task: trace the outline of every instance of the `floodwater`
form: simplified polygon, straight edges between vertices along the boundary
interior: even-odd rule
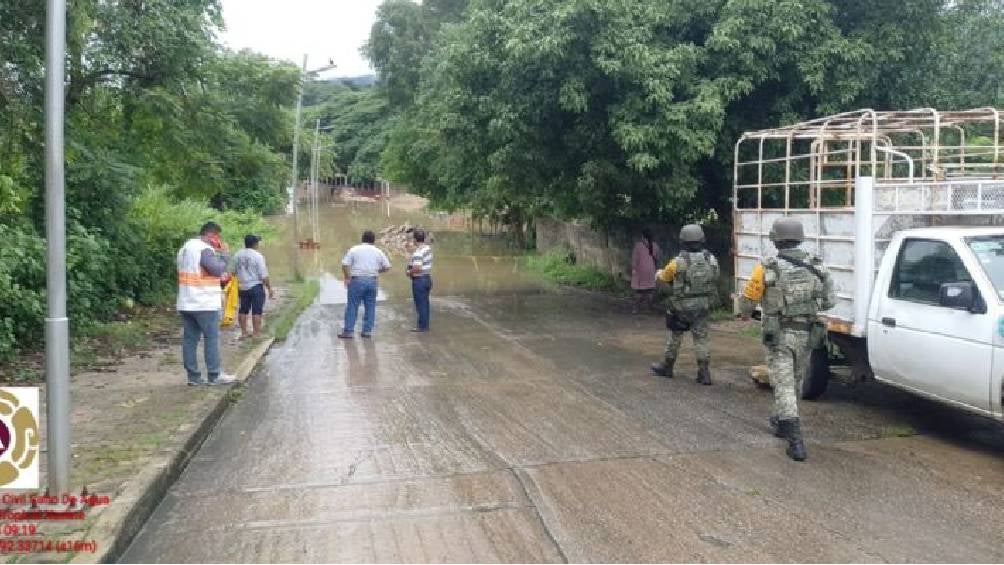
[[[661,355],[665,329],[659,316],[631,316],[623,303],[595,295],[541,288],[503,248],[459,237],[439,239],[431,333],[409,334],[415,318],[400,269],[386,278],[373,339],[339,340],[343,305],[315,303],[303,314],[287,341],[273,349],[238,401],[203,445],[123,557],[124,562],[908,562],[920,561],[997,562],[1004,560],[1004,435],[999,424],[963,414],[876,384],[832,385],[823,401],[800,405],[810,455],[806,463],[791,462],[766,426],[772,398],[747,378],[747,366],[760,361],[761,345],[734,324],[717,325],[712,334],[713,387],[695,385],[693,351],[685,345],[674,380],[651,377],[646,367]],[[379,228],[378,206],[326,210],[321,249],[309,264],[313,273],[337,273],[339,256],[363,228]]]
[[[385,226],[411,225],[424,227],[434,235],[436,293],[443,295],[464,295],[513,291],[534,291],[542,288],[538,280],[525,272],[518,253],[500,236],[477,235],[465,230],[461,217],[405,210],[391,206],[389,215],[384,202],[339,201],[323,202],[319,205],[318,239],[321,248],[299,250],[301,271],[304,276],[318,278],[322,284],[322,302],[330,298],[344,302],[344,291],[329,286],[342,278],[341,259],[350,247],[360,242],[363,231],[367,229],[377,232]],[[410,280],[403,274],[407,258],[390,253],[393,270],[381,278],[381,299],[411,299]],[[292,272],[292,245],[262,244],[271,270],[284,275]],[[301,240],[312,236],[313,230],[305,207],[300,217]],[[288,220],[283,224],[283,232],[289,229]]]

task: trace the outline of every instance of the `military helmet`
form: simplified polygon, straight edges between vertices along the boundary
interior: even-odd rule
[[[804,232],[803,227],[800,221],[790,218],[780,218],[773,223],[769,236],[770,240],[774,242],[785,241],[792,241],[800,243],[804,240]]]
[[[688,224],[681,229],[679,237],[681,243],[702,243],[705,239],[705,235],[700,225],[696,224]]]

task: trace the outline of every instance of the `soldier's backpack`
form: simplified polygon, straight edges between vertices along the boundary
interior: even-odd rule
[[[708,251],[704,250],[700,252],[693,252],[681,251],[677,259],[677,271],[673,286],[673,300],[675,309],[683,311],[706,310],[713,306],[717,295],[718,267],[713,257]]]
[[[765,274],[768,278],[764,302],[765,313],[769,315],[779,315],[786,318],[814,316],[818,311],[817,297],[821,292],[824,283],[820,274],[808,263],[795,258],[780,255],[765,262]]]

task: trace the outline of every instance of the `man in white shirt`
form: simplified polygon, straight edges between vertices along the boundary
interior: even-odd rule
[[[362,236],[362,243],[351,248],[343,258],[342,267],[347,293],[347,303],[345,312],[343,331],[337,336],[342,339],[353,339],[355,330],[355,324],[360,303],[364,305],[364,316],[361,337],[366,338],[371,337],[375,322],[376,299],[378,291],[378,275],[388,271],[392,268],[386,254],[375,246],[375,233],[367,229]]]

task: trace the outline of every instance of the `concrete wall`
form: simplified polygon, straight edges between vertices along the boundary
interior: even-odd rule
[[[570,249],[575,255],[577,263],[594,266],[606,271],[616,274],[630,273],[630,247],[626,248],[616,243],[611,244],[610,236],[607,232],[593,229],[587,224],[579,222],[567,222],[550,218],[540,218],[535,221],[536,237],[536,247],[539,252],[546,252],[558,248]]]
[[[570,249],[575,255],[577,263],[594,266],[628,280],[631,272],[631,253],[637,234],[626,230],[600,230],[580,221],[564,221],[551,218],[539,218],[535,221],[536,239],[536,249],[542,253],[558,248]],[[724,272],[729,273],[733,270],[730,251],[731,234],[725,226],[712,227],[707,226],[705,230],[708,240],[708,247],[718,258]],[[643,227],[648,227],[662,250],[659,260],[663,263],[678,253],[678,235],[680,226],[663,224],[638,226],[638,232]]]

